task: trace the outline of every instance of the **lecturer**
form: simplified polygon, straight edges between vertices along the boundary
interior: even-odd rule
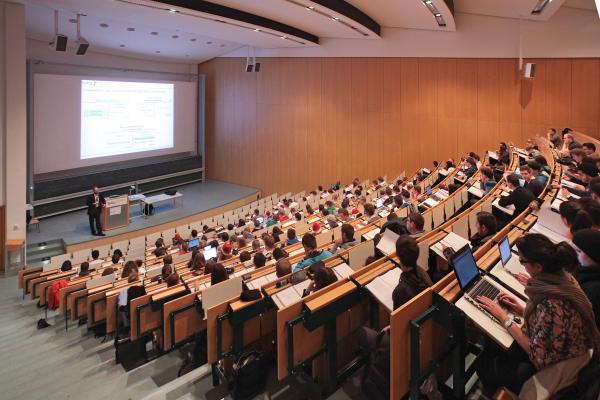
[[[104,196],[100,194],[97,186],[92,186],[92,194],[87,197],[87,201],[88,213],[90,228],[92,235],[97,236],[106,236],[102,231],[101,219],[102,209],[106,204]]]

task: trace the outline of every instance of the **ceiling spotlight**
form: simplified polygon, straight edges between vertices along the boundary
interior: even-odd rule
[[[287,36],[281,36],[281,39],[287,39]]]
[[[176,39],[180,36],[176,35],[172,35],[173,40],[174,39]]]
[[[109,26],[109,25],[105,23],[102,23],[98,25],[103,28],[108,28]]]
[[[432,0],[425,0],[425,2],[424,0],[425,4],[432,4]]]
[[[58,10],[54,10],[54,36],[52,40],[49,44],[50,47],[57,51],[65,52],[67,48],[68,38],[67,36],[62,34],[58,33]]]
[[[340,18],[338,17],[333,17],[333,20],[338,21],[339,21]]]
[[[125,44],[121,44],[119,47],[123,48],[127,46],[123,45]]]
[[[77,19],[72,18],[68,20],[70,21],[68,22],[73,23],[77,23]]]
[[[80,33],[80,20],[81,14],[77,14],[77,39],[75,43],[75,47],[76,55],[85,55],[89,47],[89,42],[82,37]]]
[[[173,13],[179,13],[179,11],[175,9],[167,9],[168,12]]]
[[[441,14],[440,13],[436,13],[435,15],[434,13],[435,17],[441,17]]]
[[[194,38],[191,38],[190,41],[192,42],[194,42],[198,39]]]
[[[159,34],[158,32],[154,31],[155,32],[151,32],[150,34],[155,36]]]
[[[207,41],[206,44],[208,45],[210,45],[214,42],[210,41]]]
[[[260,32],[261,30],[257,28],[253,30],[256,32]]]
[[[160,54],[162,52],[158,51],[155,51],[156,54]]]
[[[126,30],[130,32],[134,32],[135,30],[136,29],[132,27],[128,27]]]

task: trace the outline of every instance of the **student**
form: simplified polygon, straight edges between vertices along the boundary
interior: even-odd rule
[[[420,213],[416,212],[412,212],[408,214],[405,222],[406,224],[406,228],[410,236],[416,239],[421,236],[425,233],[424,228],[424,222],[425,222],[423,217]]]
[[[501,142],[497,153],[498,157],[498,162],[501,164],[506,166],[510,164],[510,153],[509,153],[507,144],[505,142]]]
[[[477,171],[478,167],[477,166],[477,161],[472,157],[467,157],[465,160],[466,169],[463,171],[464,175],[468,178],[472,177]]]
[[[588,157],[592,155],[596,152],[596,148],[595,144],[588,142],[582,144],[582,148],[586,156]]]
[[[571,359],[576,366],[583,367],[590,359],[585,356],[598,339],[599,335],[591,304],[573,277],[565,271],[563,266],[577,256],[574,251],[565,241],[556,245],[541,234],[532,233],[520,237],[516,242],[520,261],[531,278],[524,290],[529,299],[525,307],[521,306],[514,297],[505,293],[500,294],[497,302],[484,297],[476,298],[482,308],[498,320],[515,340],[515,344],[507,351],[496,351],[490,343],[478,360],[477,373],[487,391],[492,392],[500,386],[504,386],[515,393],[519,393],[525,381],[538,371],[547,368],[559,362]],[[509,309],[516,314],[523,317],[524,329],[518,326],[501,305]],[[576,357],[581,356],[585,359],[578,366]],[[559,379],[559,373],[551,379]]]
[[[72,270],[72,264],[70,260],[65,260],[62,264],[60,269],[62,272],[66,272]]]
[[[303,297],[307,296],[312,293],[324,288],[337,281],[337,277],[332,269],[326,267],[322,261],[319,261],[309,266],[309,274],[311,277],[311,281],[307,287],[303,292]]]
[[[555,128],[550,128],[547,133],[547,139],[552,143],[554,148],[557,149],[561,148],[562,142],[562,135],[558,133],[557,132]]]
[[[577,254],[579,265],[575,270],[573,275],[592,304],[596,321],[596,326],[600,329],[600,235],[600,231],[593,229],[584,229],[576,232],[573,236],[574,249]]]
[[[137,271],[138,269],[137,264],[133,261],[127,261],[124,265],[121,274],[121,278],[128,278],[131,273],[133,270]]]
[[[336,254],[353,246],[358,243],[354,236],[355,232],[354,228],[351,224],[345,223],[341,227],[341,232],[342,238],[335,241],[333,246],[331,250],[330,249],[331,253]]]
[[[370,203],[368,203],[364,205],[364,211],[367,218],[367,223],[369,224],[374,222],[380,219],[379,215],[375,214],[376,210],[374,205]]]
[[[536,197],[528,190],[524,188],[520,187],[519,178],[514,174],[512,174],[508,176],[507,175],[506,180],[508,188],[512,190],[508,196],[501,196],[499,200],[499,205],[502,207],[506,207],[510,205],[514,205],[515,209],[514,216],[518,215],[522,213]]]
[[[406,235],[398,238],[396,242],[396,252],[400,262],[400,267],[402,271],[399,282],[392,293],[393,305],[394,309],[396,309],[411,299],[426,288],[431,286],[432,282],[427,272],[417,265],[417,261],[419,256],[419,248],[415,238]]]
[[[179,276],[176,272],[172,272],[166,279],[166,281],[167,287],[171,287],[176,286],[180,281]]]
[[[157,276],[157,277],[152,279],[153,281],[164,282],[165,282],[168,277],[173,273],[173,269],[171,265],[169,264],[165,264],[161,269],[161,275]]]
[[[194,239],[197,238],[198,234],[198,231],[195,229],[193,229],[191,230],[190,239]],[[208,229],[208,226],[204,224],[203,231],[204,234],[207,233]]]
[[[252,251],[255,252],[260,251],[262,247],[262,245],[260,239],[254,239],[252,242]]]
[[[191,268],[193,275],[201,275],[206,267],[206,260],[203,253],[199,252],[197,252],[192,261]]]
[[[304,248],[305,252],[305,256],[303,260],[295,265],[293,269],[293,273],[299,271],[315,263],[315,262],[323,260],[333,256],[333,254],[326,250],[317,250],[317,244],[316,239],[314,235],[310,233],[306,233],[302,238],[302,244]]]
[[[569,228],[570,238],[579,230],[593,228],[594,226],[594,218],[590,212],[590,208],[586,209],[581,201],[577,200],[563,201],[559,207],[559,211],[563,224]]]
[[[102,272],[101,276],[105,276],[116,273],[115,272],[115,269],[113,267],[109,266],[110,267],[106,267]]]
[[[288,258],[282,258],[276,261],[276,274],[278,278],[280,278],[289,274],[290,274],[292,269],[291,264]]]
[[[242,251],[240,254],[239,258],[241,263],[243,263],[252,259],[250,252],[246,251]]]
[[[228,275],[226,270],[222,264],[218,263],[216,263],[211,274],[211,286],[213,286],[217,284],[227,280],[228,279]]]
[[[294,228],[289,228],[286,233],[287,237],[287,239],[282,245],[282,247],[290,246],[291,245],[299,242],[299,240],[296,235],[296,232]]]
[[[219,253],[218,261],[225,261],[230,259],[233,257],[232,252],[233,249],[231,243],[227,242],[226,241],[221,248],[220,255]]]
[[[254,254],[253,261],[254,265],[256,269],[258,269],[264,267],[266,264],[266,260],[267,262],[266,256],[261,252],[257,252]]]
[[[496,234],[497,230],[497,221],[495,216],[488,212],[482,211],[477,213],[476,218],[476,227],[477,231],[471,238],[470,242],[472,246],[472,251],[474,252],[480,247],[487,242]]]
[[[480,168],[481,175],[480,173],[480,187],[486,194],[490,192],[496,185],[494,178],[493,169],[484,166]]]
[[[91,260],[89,264],[91,269],[95,269],[95,267],[99,267],[103,264],[104,260],[99,258],[100,256],[100,254],[98,250],[93,250],[91,253],[92,260]]]
[[[89,269],[89,264],[88,262],[84,262],[80,264],[79,273],[78,275],[81,276],[85,276],[89,275],[91,271]]]
[[[285,258],[289,256],[289,254],[284,250],[278,247],[273,250],[272,255],[276,262],[282,258]]]
[[[269,254],[273,252],[273,251],[276,247],[276,242],[272,235],[266,234],[264,235],[263,236],[263,241],[265,249],[265,253]]]

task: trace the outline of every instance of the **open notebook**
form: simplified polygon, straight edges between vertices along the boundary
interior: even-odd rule
[[[401,271],[399,268],[394,268],[373,280],[366,285],[367,290],[382,304],[390,311],[393,311],[393,300],[392,295],[393,291],[399,282]]]
[[[277,278],[276,272],[272,272],[272,273],[265,275],[255,279],[248,282],[247,283],[248,288],[253,289],[259,289],[263,286],[267,284],[276,280]]]
[[[466,239],[460,236],[453,232],[450,232],[442,239],[430,247],[434,252],[444,259],[446,259],[443,253],[444,246],[453,248],[452,249],[456,252],[462,248],[466,245],[470,246],[470,242]]]
[[[311,281],[310,279],[306,279],[306,280],[291,286],[273,295],[272,298],[278,309],[281,309],[295,303],[301,299],[304,291],[307,288]]]

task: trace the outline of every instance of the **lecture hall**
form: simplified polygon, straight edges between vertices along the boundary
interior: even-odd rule
[[[0,0],[0,398],[58,400],[319,399],[346,400],[600,400],[600,0]]]

